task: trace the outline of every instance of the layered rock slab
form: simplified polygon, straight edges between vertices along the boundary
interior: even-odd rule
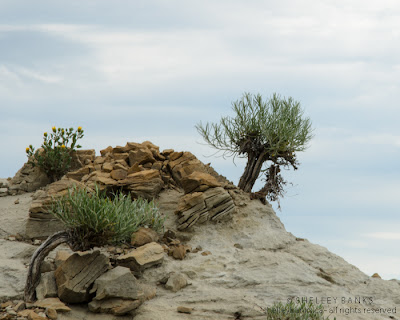
[[[107,272],[98,278],[94,283],[91,293],[97,293],[93,300],[89,304],[89,310],[93,312],[111,313],[117,315],[122,315],[130,312],[137,308],[145,301],[147,297],[143,288],[136,279],[128,268],[117,266],[117,267]]]
[[[193,225],[203,223],[208,220],[212,220],[217,221],[225,218],[232,214],[235,210],[235,205],[231,196],[223,187],[216,187],[214,188],[210,188],[203,192],[195,192],[187,194],[180,198],[177,208],[175,212],[178,216],[178,229],[183,230],[192,227]]]
[[[69,303],[81,303],[89,300],[89,289],[96,279],[108,270],[110,266],[109,258],[98,250],[90,252],[76,252],[70,256],[67,260],[58,267],[55,272],[55,276],[58,290],[58,297],[63,301]]]
[[[159,265],[163,263],[164,257],[164,250],[160,244],[154,242],[151,242],[131,251],[131,252],[117,258],[117,265],[127,267],[131,270],[136,274],[141,274],[144,270],[153,266]]]

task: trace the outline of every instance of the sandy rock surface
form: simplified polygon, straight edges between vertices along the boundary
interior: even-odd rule
[[[181,242],[195,248],[202,248],[197,253],[188,252],[183,260],[177,260],[170,256],[165,255],[164,263],[158,267],[146,269],[141,280],[157,287],[157,294],[154,299],[144,302],[136,312],[135,316],[126,316],[118,317],[111,315],[90,313],[85,306],[69,305],[73,311],[59,315],[58,319],[102,320],[121,319],[149,320],[198,319],[265,319],[264,309],[278,301],[286,302],[290,298],[302,297],[323,299],[327,317],[330,310],[337,310],[330,318],[359,320],[400,319],[400,280],[388,281],[368,276],[338,256],[320,246],[298,238],[286,231],[282,223],[270,207],[264,206],[258,201],[248,201],[246,195],[229,190],[235,202],[237,211],[232,220],[216,224],[208,223],[197,226],[190,232],[178,232],[177,235]],[[10,235],[23,232],[31,199],[29,194],[15,196],[0,197],[0,301],[22,296],[27,269],[25,265],[36,247],[27,243],[7,240]],[[168,215],[166,229],[171,228],[176,230],[176,217],[177,196],[183,194],[176,191],[169,190],[162,193],[158,201],[162,211]],[[159,283],[166,275],[181,274],[187,279],[187,285],[174,292]],[[395,314],[365,313],[371,308],[397,309]],[[177,312],[186,308],[191,309],[191,314]],[[13,204],[18,197],[20,204]]]

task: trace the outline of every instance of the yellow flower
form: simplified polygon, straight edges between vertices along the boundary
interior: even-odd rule
[[[54,125],[52,128],[53,133],[54,132],[56,132],[56,127]]]
[[[60,147],[63,149],[65,149],[66,148],[64,144]]]
[[[47,137],[47,132],[44,132],[44,136]]]
[[[28,146],[26,149],[26,153],[28,153],[30,149]]]
[[[82,127],[80,125],[78,128],[78,132],[81,132],[82,131]]]

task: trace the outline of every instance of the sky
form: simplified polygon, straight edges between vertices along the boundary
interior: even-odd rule
[[[222,116],[232,115],[231,103],[240,98],[244,92],[259,93],[267,100],[274,92],[298,100],[313,124],[314,136],[306,151],[298,154],[300,165],[298,170],[284,172],[284,177],[292,183],[276,212],[289,232],[328,248],[369,275],[377,272],[385,279],[400,278],[400,257],[398,253],[400,242],[400,135],[398,121],[400,114],[400,3],[396,0],[315,0],[249,1],[225,0],[213,1],[151,0],[141,1],[103,0],[37,1],[1,0],[0,5],[0,177],[12,177],[26,160],[25,148],[30,144],[39,147],[44,133],[53,127],[83,127],[85,134],[81,144],[83,148],[100,150],[108,146],[124,145],[128,141],[140,142],[150,140],[161,148],[190,151],[236,184],[245,166],[245,159],[224,159],[203,142],[195,127],[198,122],[218,122]],[[263,185],[259,181],[254,189]]]

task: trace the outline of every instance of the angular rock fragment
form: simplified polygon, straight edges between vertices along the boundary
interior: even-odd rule
[[[124,186],[125,189],[130,191],[134,198],[141,197],[150,200],[157,196],[164,184],[161,178],[159,171],[151,169],[130,174],[123,180],[119,180],[118,183],[119,186]]]
[[[159,241],[159,236],[156,231],[150,228],[147,228],[141,227],[138,231],[134,232],[131,237],[131,243],[132,245],[137,247],[142,246],[148,243],[155,242]]]
[[[132,273],[129,268],[118,266],[108,271],[95,280],[93,287],[90,292],[93,293],[97,293],[93,300],[101,300],[113,298],[119,298],[127,300],[144,300],[144,292],[141,287],[137,280]]]
[[[193,192],[198,192],[198,191],[202,192],[210,188],[215,187],[221,187],[220,183],[216,180],[216,178],[207,173],[196,171],[189,175],[182,178],[181,183],[182,187],[184,190],[185,194]]]
[[[129,164],[132,166],[136,164],[139,165],[147,163],[153,163],[156,161],[153,156],[152,152],[147,148],[146,147],[135,150],[130,151],[129,154]]]
[[[55,272],[55,276],[58,289],[58,295],[61,300],[68,303],[81,303],[89,300],[89,289],[92,284],[97,278],[108,270],[110,265],[108,257],[97,250],[90,252],[76,252],[72,255],[63,263],[59,266]]]
[[[58,312],[67,312],[72,310],[62,302],[61,302],[59,298],[47,298],[45,299],[36,301],[34,304],[35,307],[44,308],[51,308],[57,311]]]
[[[88,305],[90,311],[96,313],[107,313],[117,315],[123,315],[128,313],[136,309],[143,303],[139,300],[127,300],[116,298],[104,300],[99,301],[95,300],[91,301]]]
[[[55,297],[57,297],[57,287],[55,279],[54,271],[43,273],[42,272],[39,285],[36,288],[36,295],[38,300],[42,300],[46,298]]]
[[[165,283],[165,288],[174,292],[177,292],[183,288],[187,286],[187,284],[188,284],[186,275],[179,273],[178,274],[174,273],[169,277],[169,278],[166,284]]]
[[[124,255],[117,258],[117,265],[124,266],[130,268],[134,273],[139,274],[145,269],[162,263],[164,258],[164,250],[161,245],[154,242],[152,242],[133,250],[127,254]]]
[[[204,192],[196,192],[187,194],[180,199],[176,211],[178,215],[179,230],[187,229],[197,223],[202,223],[208,220],[212,220],[217,221],[222,219],[234,212],[235,206],[232,198],[228,192],[221,187],[209,188]]]
[[[48,213],[52,202],[56,199],[61,197],[67,194],[69,189],[74,187],[86,189],[91,192],[91,189],[79,182],[75,180],[67,178],[60,179],[62,180],[54,182],[46,187],[45,191],[39,189],[33,196],[33,200],[31,206],[29,210],[31,218],[47,219],[53,216]]]

